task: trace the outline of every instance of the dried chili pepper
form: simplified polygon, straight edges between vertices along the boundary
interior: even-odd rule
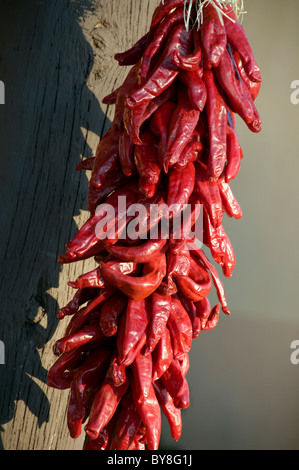
[[[201,214],[203,219],[203,243],[226,277],[231,277],[236,262],[232,246],[223,226],[224,215],[240,219],[242,212],[229,184],[238,174],[243,156],[236,129],[236,114],[241,117],[252,132],[261,132],[261,121],[255,102],[261,87],[260,73],[244,30],[239,24],[230,7],[214,2],[189,2],[189,6],[181,0],[164,0],[156,9],[148,32],[128,50],[115,56],[120,65],[132,65],[123,84],[102,100],[108,105],[116,105],[110,129],[100,140],[94,156],[79,163],[76,169],[91,171],[88,195],[89,218],[65,248],[66,252],[57,259],[60,264],[93,259],[98,266],[67,284],[77,290],[69,303],[57,312],[59,320],[70,318],[63,337],[54,342],[53,349],[57,357],[48,374],[48,385],[60,389],[69,389],[70,396],[67,413],[67,423],[71,437],[78,438],[84,422],[86,435],[85,450],[158,450],[161,432],[161,410],[168,421],[172,437],[178,441],[182,432],[182,410],[190,405],[190,393],[187,379],[192,341],[202,333],[217,327],[221,308],[225,315],[230,315],[223,284],[216,269],[198,244],[196,226]],[[208,297],[213,284],[220,302],[212,308]],[[133,219],[137,205],[144,207],[137,220]],[[118,204],[123,197],[126,203]]]

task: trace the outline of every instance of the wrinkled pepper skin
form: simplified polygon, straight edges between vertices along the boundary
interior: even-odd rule
[[[183,411],[191,405],[192,394],[188,382],[192,343],[217,327],[222,312],[228,318],[231,313],[221,277],[232,277],[236,263],[233,247],[224,228],[225,222],[243,217],[242,210],[232,190],[231,181],[237,178],[244,157],[237,132],[237,118],[243,120],[250,132],[261,132],[261,120],[255,103],[261,89],[261,75],[244,29],[238,22],[231,7],[222,3],[175,0],[161,0],[154,12],[149,29],[131,48],[114,56],[119,66],[129,66],[124,82],[104,97],[103,103],[114,108],[110,129],[101,137],[93,155],[79,162],[74,170],[89,172],[87,203],[89,215],[57,260],[62,265],[86,261],[90,269],[67,281],[67,285],[75,291],[66,305],[58,307],[57,318],[65,323],[64,336],[54,340],[52,348],[55,361],[48,371],[48,386],[68,392],[69,398],[65,418],[70,437],[76,439],[85,432],[84,450],[107,451],[157,451],[160,447],[162,412],[167,420],[172,438],[179,442],[183,427]],[[217,297],[216,304],[209,300],[212,288]]]

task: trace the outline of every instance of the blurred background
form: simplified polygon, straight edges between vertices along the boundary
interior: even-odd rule
[[[129,47],[146,31],[157,0],[123,0],[123,9],[114,8],[115,1],[36,0],[5,2],[0,24],[0,79],[6,83],[6,106],[0,108],[1,199],[3,207],[1,217],[2,275],[1,279],[2,299],[0,338],[16,352],[6,356],[6,366],[0,366],[2,396],[0,402],[3,447],[7,449],[28,448],[39,449],[80,447],[82,443],[71,444],[64,430],[66,397],[51,391],[45,386],[47,369],[52,362],[52,344],[59,336],[55,313],[70,295],[70,290],[65,289],[67,279],[75,279],[79,271],[72,267],[60,272],[55,260],[77,228],[72,217],[79,226],[86,214],[87,179],[84,175],[73,175],[74,168],[82,156],[91,156],[100,136],[108,129],[112,111],[101,104],[101,99],[121,82],[125,72],[112,60],[114,53]],[[161,448],[184,450],[299,450],[299,366],[291,363],[291,343],[299,338],[299,313],[297,297],[299,276],[298,222],[299,130],[299,106],[291,103],[291,83],[299,78],[299,0],[286,0],[282,3],[271,0],[245,0],[244,26],[263,76],[263,85],[256,103],[263,122],[261,134],[252,134],[240,119],[236,125],[244,156],[240,173],[231,186],[243,210],[242,221],[226,220],[224,225],[234,248],[237,264],[232,279],[223,280],[232,314],[229,318],[222,316],[217,329],[202,334],[193,342],[188,376],[191,394],[191,407],[183,412],[183,434],[179,443],[173,442],[164,419]],[[57,431],[57,416],[61,416],[61,424]],[[27,258],[28,246],[33,250]]]
[[[184,413],[184,428],[179,447],[187,449],[299,449],[299,365],[293,365],[290,360],[292,340],[299,340],[299,310],[297,297],[299,277],[298,221],[299,203],[299,105],[291,104],[291,83],[299,78],[299,58],[298,54],[299,34],[299,3],[295,0],[286,0],[283,4],[269,0],[246,0],[243,24],[262,72],[263,84],[256,103],[263,122],[262,132],[257,135],[250,133],[245,125],[238,119],[238,134],[244,154],[241,170],[237,179],[232,182],[231,187],[243,210],[242,221],[227,220],[225,227],[233,245],[237,261],[236,268],[232,278],[224,281],[227,296],[232,314],[230,318],[222,318],[215,331],[203,334],[193,343],[190,359],[191,364],[188,376],[191,392],[191,408]],[[166,439],[165,445],[170,445],[170,440]]]

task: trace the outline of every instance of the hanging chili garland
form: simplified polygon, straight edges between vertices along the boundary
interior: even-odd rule
[[[179,440],[182,430],[182,410],[190,406],[190,399],[187,375],[192,342],[201,332],[216,328],[221,308],[226,315],[230,314],[221,279],[215,267],[190,236],[190,231],[199,216],[198,204],[202,204],[203,228],[203,243],[209,250],[214,262],[220,266],[224,276],[230,278],[236,265],[232,246],[222,224],[224,214],[237,219],[242,218],[242,211],[228,183],[238,176],[243,155],[237,136],[235,116],[239,116],[252,132],[261,132],[261,121],[254,102],[260,90],[261,74],[240,20],[244,10],[242,0],[164,0],[155,10],[149,30],[130,50],[114,55],[120,65],[132,66],[123,84],[103,100],[106,104],[115,105],[115,112],[110,129],[100,141],[95,156],[80,163],[77,170],[91,170],[88,198],[90,217],[66,247],[66,251],[58,260],[62,265],[93,257],[98,267],[69,283],[76,291],[70,302],[58,312],[58,319],[70,318],[64,337],[55,342],[54,351],[57,359],[48,372],[48,385],[60,389],[70,389],[67,422],[71,438],[79,438],[84,424],[86,450],[158,450],[161,431],[161,411],[166,415],[173,439]],[[191,225],[181,223],[180,238],[173,232],[164,237],[162,220],[166,203],[180,213],[188,203],[191,207]],[[146,209],[144,223],[146,239],[133,240],[122,236],[132,218],[126,217],[129,207],[141,203]],[[213,284],[220,302],[213,307],[207,299]],[[105,208],[113,207],[117,216],[106,217]],[[148,236],[152,228],[158,228],[155,240]],[[153,205],[159,209],[154,218],[149,216]],[[119,197],[125,198],[125,207],[119,208]]]

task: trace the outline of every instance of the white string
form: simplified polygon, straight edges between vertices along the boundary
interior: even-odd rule
[[[214,0],[196,0],[196,19],[194,25],[197,24],[199,29],[203,21],[203,13],[204,7],[208,4],[212,4],[216,10],[218,14],[220,20],[223,25],[223,16],[234,22],[223,10],[222,6],[230,5],[233,9],[240,23],[243,21],[243,16],[247,13],[244,9],[244,0],[217,0],[217,2]],[[193,2],[192,0],[184,0],[184,20],[187,31],[190,29],[190,22],[192,10]],[[164,5],[164,0],[162,0],[162,4]]]

